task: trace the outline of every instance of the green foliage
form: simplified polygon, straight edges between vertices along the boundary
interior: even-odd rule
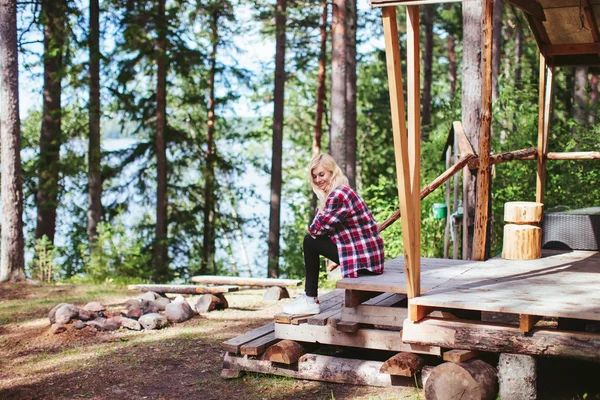
[[[151,253],[145,250],[143,243],[130,236],[122,224],[112,226],[106,223],[99,223],[97,240],[90,251],[89,247],[82,245],[80,249],[83,258],[86,262],[85,275],[74,280],[100,283],[109,281],[122,284],[149,280],[151,276]]]
[[[32,278],[44,282],[51,282],[57,278],[59,270],[55,262],[57,254],[53,244],[45,234],[41,239],[36,240],[34,246],[35,252],[35,256],[29,268]]]

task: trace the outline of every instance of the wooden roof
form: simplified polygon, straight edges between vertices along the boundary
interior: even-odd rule
[[[600,36],[598,19],[600,15],[600,0],[504,0],[523,11],[536,39],[541,52],[546,56],[549,64],[560,65],[600,65]],[[375,7],[382,7],[400,5],[421,5],[452,2],[481,1],[482,0],[370,0],[370,6]]]
[[[522,3],[539,4],[541,9],[534,13],[525,11],[525,7],[515,4],[524,11],[541,51],[549,60],[553,60],[554,65],[575,65],[600,64],[600,33],[598,27],[598,17],[600,17],[600,0],[523,0],[515,1],[508,0],[512,3]],[[538,6],[534,6],[529,9],[534,10]]]

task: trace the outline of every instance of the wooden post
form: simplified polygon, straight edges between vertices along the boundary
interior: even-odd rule
[[[409,160],[409,147],[404,106],[404,96],[402,82],[401,61],[399,47],[395,6],[382,7],[382,18],[385,42],[392,123],[395,153],[395,158],[400,206],[402,216],[403,242],[405,250],[405,262],[408,297],[412,298],[420,295],[420,241],[419,235],[415,234],[415,229],[420,228],[414,223],[416,215],[420,218],[420,211],[418,215],[414,207],[419,207],[418,188],[413,195],[411,184],[411,170]],[[420,171],[416,167],[413,175],[418,178]],[[418,196],[415,202],[414,196]],[[413,240],[416,236],[419,240]]]
[[[410,217],[411,229],[411,251],[413,262],[411,266],[412,272],[412,279],[408,286],[412,286],[413,296],[416,297],[420,295],[420,241],[421,219],[420,190],[420,161],[421,109],[420,100],[421,96],[420,89],[420,17],[419,6],[407,6],[407,72],[408,78],[407,82],[408,100],[408,151],[410,175],[410,193],[409,201],[411,213]]]
[[[486,243],[489,218],[490,169],[491,129],[492,94],[492,62],[493,28],[493,0],[484,0],[482,16],[483,33],[482,40],[483,49],[482,54],[483,58],[482,75],[483,75],[481,121],[479,136],[479,167],[477,181],[477,200],[475,212],[474,238],[472,260],[484,260],[486,255]]]
[[[536,192],[536,202],[543,203],[545,194],[546,170],[546,166],[548,143],[548,138],[551,115],[554,80],[554,67],[548,68],[545,56],[540,53],[540,70],[539,93],[539,106],[538,129],[538,148],[537,169]]]

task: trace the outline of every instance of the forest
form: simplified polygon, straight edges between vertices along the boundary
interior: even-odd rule
[[[2,237],[0,281],[23,280],[85,282],[183,282],[198,274],[282,277],[302,277],[304,272],[300,244],[316,208],[306,169],[313,154],[326,151],[334,156],[380,223],[398,208],[388,86],[380,11],[358,1],[228,0],[2,0],[0,10]],[[480,42],[466,31],[481,29],[477,2],[421,6],[421,147],[422,183],[427,184],[445,170],[445,145],[453,123],[473,112],[466,98],[479,99],[466,86],[478,82]],[[498,153],[537,146],[539,49],[522,12],[509,4],[494,0],[492,153]],[[598,68],[581,66],[557,68],[549,151],[600,151],[598,111]],[[545,210],[586,207],[600,204],[599,163],[590,161],[556,161],[548,165]],[[524,160],[495,166],[492,172],[491,256],[501,250],[503,204],[508,201],[528,201],[535,197],[535,163]],[[442,187],[422,200],[422,257],[443,257],[445,220],[434,218],[432,204],[445,202]],[[403,255],[400,222],[383,231],[387,259]],[[405,13],[398,12],[401,54],[405,54]],[[458,212],[451,200],[448,214]]]

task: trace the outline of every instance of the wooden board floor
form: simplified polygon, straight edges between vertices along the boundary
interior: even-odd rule
[[[496,258],[483,262],[437,259],[422,259],[421,281],[424,295],[410,300],[411,304],[442,308],[450,308],[533,315],[593,320],[600,320],[600,253],[589,251],[572,251],[568,252],[544,251],[542,259],[526,261],[515,261]],[[386,262],[386,268],[383,275],[341,279],[336,287],[346,289],[400,293],[406,293],[406,285],[403,257]]]

